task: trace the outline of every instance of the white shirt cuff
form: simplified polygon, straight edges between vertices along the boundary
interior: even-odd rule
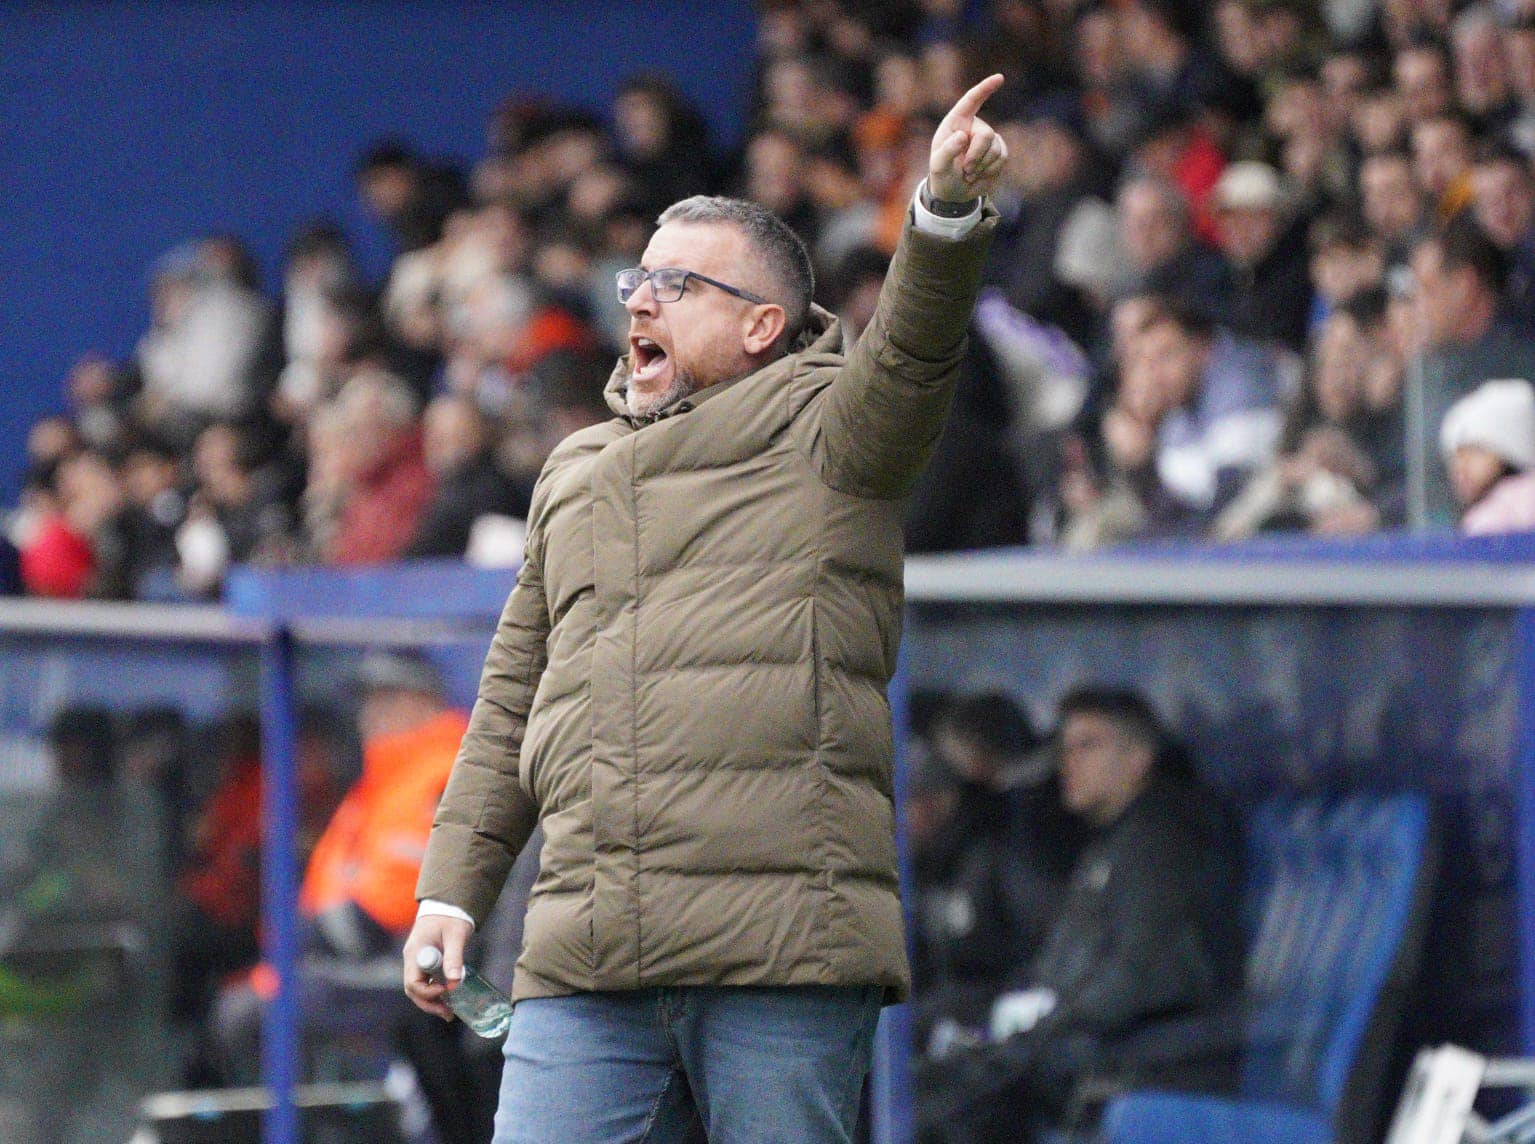
[[[916,230],[951,240],[958,240],[967,236],[979,222],[982,216],[982,203],[978,200],[973,210],[967,215],[957,218],[947,218],[935,214],[923,206],[921,199],[928,180],[924,179],[919,185],[913,196],[913,223]]]
[[[424,899],[419,903],[417,917],[430,916],[444,916],[457,919],[468,923],[472,930],[475,925],[474,920],[468,913],[460,908],[450,904],[431,899]]]

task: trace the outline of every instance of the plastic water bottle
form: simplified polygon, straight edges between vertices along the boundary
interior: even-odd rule
[[[464,978],[446,993],[446,1001],[453,1013],[475,1033],[486,1038],[495,1038],[504,1034],[509,1027],[513,1004],[504,993],[472,968],[465,966]],[[426,945],[417,952],[416,961],[419,968],[430,977],[442,981],[442,950]]]

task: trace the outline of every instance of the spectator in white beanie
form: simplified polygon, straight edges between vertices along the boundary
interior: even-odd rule
[[[1441,426],[1440,446],[1461,511],[1460,531],[1471,536],[1535,530],[1535,427],[1535,389],[1524,379],[1489,380],[1450,407]]]

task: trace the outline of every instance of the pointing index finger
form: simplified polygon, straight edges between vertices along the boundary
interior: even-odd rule
[[[998,72],[982,80],[964,93],[944,118],[941,129],[955,130],[968,128],[970,123],[983,105],[1004,83],[1004,76]]]

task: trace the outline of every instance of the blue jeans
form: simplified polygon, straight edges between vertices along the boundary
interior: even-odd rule
[[[869,1067],[883,990],[876,986],[856,987],[678,987],[524,1000],[516,1004],[507,1038],[494,1144],[680,1141],[696,1106],[711,1144],[758,1144],[773,1141],[813,1144],[851,1141],[858,1114],[862,1084]]]

